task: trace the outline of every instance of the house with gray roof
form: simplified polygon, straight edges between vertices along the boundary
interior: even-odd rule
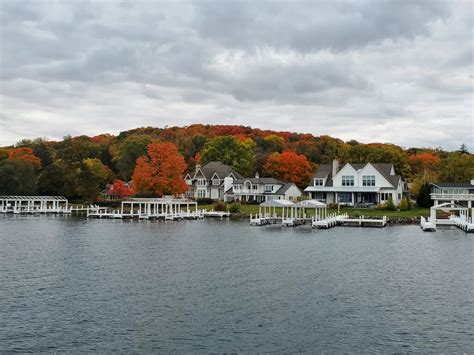
[[[302,194],[301,190],[293,183],[287,183],[271,177],[264,177],[260,178],[258,172],[254,178],[245,178],[235,179],[232,183],[230,188],[225,191],[225,201],[238,201],[259,203],[275,199],[282,199],[296,201]]]
[[[224,191],[229,189],[233,180],[244,178],[239,173],[229,166],[217,161],[212,161],[203,166],[197,164],[194,173],[186,173],[185,180],[189,188],[188,192],[186,194],[187,197],[196,199],[203,198],[207,198],[215,200],[224,200]]]
[[[321,164],[315,173],[310,184],[305,190],[310,198],[318,200],[328,204],[338,203],[342,205],[354,206],[363,205],[372,205],[386,203],[391,197],[395,205],[399,204],[402,198],[405,187],[405,184],[400,175],[397,175],[393,164],[368,163],[364,164],[356,164],[348,163],[341,166],[337,160],[333,160],[332,164]]]

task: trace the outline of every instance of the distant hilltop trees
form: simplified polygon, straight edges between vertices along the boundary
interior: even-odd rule
[[[393,163],[397,172],[411,183],[413,195],[417,195],[423,184],[436,181],[463,182],[470,181],[474,176],[474,157],[463,144],[458,151],[448,152],[441,149],[419,148],[404,149],[394,144],[380,143],[363,144],[353,140],[346,142],[333,137],[289,132],[280,132],[233,125],[192,125],[187,127],[139,128],[122,132],[117,136],[104,134],[93,137],[84,136],[72,137],[68,136],[57,142],[44,139],[22,140],[14,146],[0,148],[0,194],[23,194],[62,195],[74,200],[93,201],[100,197],[101,191],[109,184],[120,186],[132,179],[132,192],[141,195],[182,194],[186,187],[182,180],[186,171],[193,171],[197,163],[204,164],[211,161],[220,161],[232,167],[242,175],[253,177],[257,171],[262,177],[269,176],[283,179],[303,187],[307,185],[316,165],[337,159],[342,163]]]

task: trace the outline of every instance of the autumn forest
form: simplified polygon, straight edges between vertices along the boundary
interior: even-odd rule
[[[441,149],[423,148],[403,148],[393,144],[379,143],[362,144],[354,140],[345,142],[333,137],[299,133],[270,131],[241,126],[217,125],[194,125],[186,127],[139,128],[123,132],[116,136],[105,134],[92,137],[85,136],[67,137],[60,141],[52,141],[42,138],[20,141],[14,146],[0,148],[0,194],[19,195],[33,194],[50,195],[62,195],[76,201],[96,201],[107,183],[114,184],[114,189],[123,197],[131,195],[146,196],[156,196],[182,194],[188,189],[183,179],[185,171],[193,171],[197,163],[204,164],[210,161],[220,161],[231,166],[245,176],[252,176],[257,172],[262,176],[270,176],[305,187],[318,164],[328,163],[337,158],[340,162],[365,163],[393,163],[396,169],[410,184],[412,193],[415,198],[424,183],[437,181],[466,182],[474,178],[474,158],[461,143],[459,150],[450,152]]]

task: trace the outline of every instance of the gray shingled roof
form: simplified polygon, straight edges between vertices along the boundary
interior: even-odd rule
[[[287,183],[281,187],[275,194],[278,195],[283,195],[288,189],[294,185],[297,186],[293,183]],[[301,190],[300,191],[301,193]]]
[[[283,184],[285,183],[281,181],[274,178],[241,178],[234,180],[235,185],[236,184],[242,184],[246,181],[250,181],[253,184]]]
[[[395,187],[396,187],[401,179],[401,175],[390,175],[393,165],[394,164],[388,163],[371,163],[372,166],[390,183]],[[319,168],[313,176],[313,178],[327,178],[325,187],[329,187],[333,186],[332,179],[332,164],[320,164]],[[355,170],[359,170],[364,168],[368,164],[362,164],[348,163],[339,165],[338,172],[347,164],[351,165]]]
[[[332,179],[332,165],[330,164],[320,164],[319,167],[316,172],[313,176],[313,179],[318,178],[323,178],[321,179],[327,178],[325,187],[326,186],[333,186]]]
[[[237,179],[243,178],[242,177],[242,176],[232,168],[229,166],[218,161],[213,161],[201,167],[201,170],[206,179],[210,180],[216,172],[220,179],[223,179],[228,176],[232,173],[235,177]]]

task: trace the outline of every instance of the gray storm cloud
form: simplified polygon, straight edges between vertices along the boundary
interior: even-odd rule
[[[473,9],[470,1],[296,1],[286,2],[264,1],[207,1],[165,2],[134,1],[112,2],[16,1],[2,0],[0,4],[0,144],[11,144],[22,138],[43,136],[56,139],[68,134],[114,133],[139,126],[187,125],[194,123],[250,125],[256,127],[333,135],[345,139],[391,142],[405,146],[442,146],[449,149],[458,148],[463,141],[473,149]]]

